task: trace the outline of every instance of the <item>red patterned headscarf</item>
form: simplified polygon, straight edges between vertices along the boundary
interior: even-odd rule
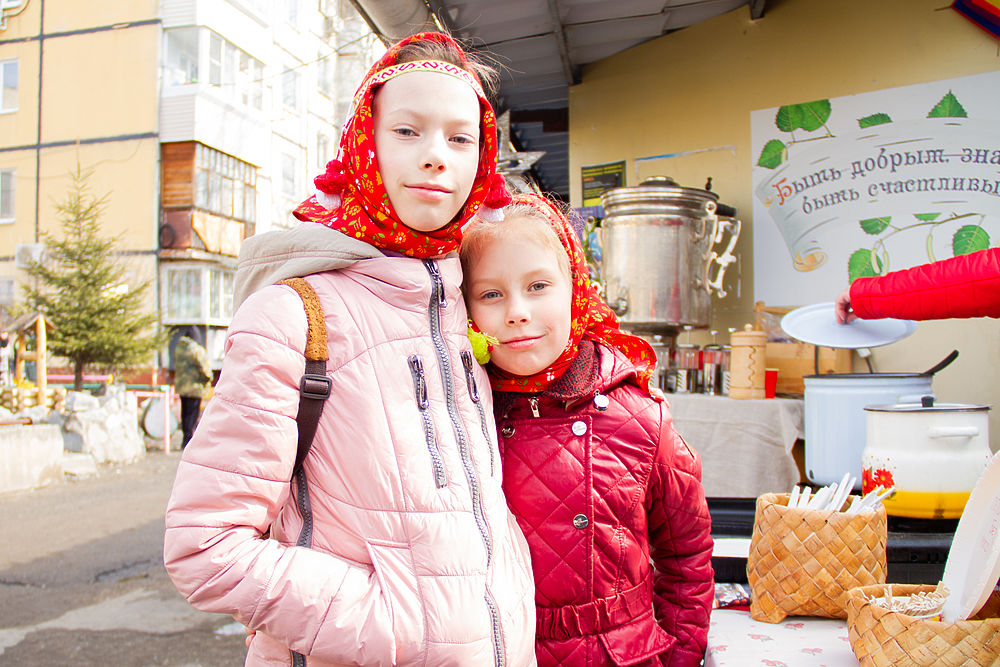
[[[426,32],[409,36],[391,47],[371,69],[355,94],[351,114],[341,134],[338,158],[329,162],[325,173],[314,179],[318,193],[298,206],[292,214],[299,220],[318,222],[378,247],[420,258],[439,256],[458,249],[462,227],[477,213],[489,217],[511,201],[503,177],[497,171],[498,145],[495,114],[476,76],[462,67],[436,60],[416,61],[396,64],[401,48],[415,41],[439,42],[453,48],[464,66],[468,62],[462,48],[447,34]],[[481,114],[479,167],[468,199],[456,219],[440,229],[426,233],[413,230],[400,221],[386,193],[379,170],[374,148],[373,100],[378,87],[397,76],[417,71],[431,71],[451,75],[469,84],[479,99]]]
[[[621,331],[617,317],[604,301],[591,282],[584,252],[580,241],[566,217],[547,198],[531,193],[514,194],[513,204],[527,204],[542,213],[555,232],[568,256],[572,286],[571,326],[568,344],[558,358],[547,368],[533,375],[521,376],[510,374],[490,363],[491,386],[496,390],[519,392],[537,392],[546,389],[566,371],[577,355],[580,341],[584,339],[599,341],[620,351],[635,364],[638,370],[638,382],[643,389],[650,391],[650,381],[656,362],[655,352],[648,342],[636,336]]]

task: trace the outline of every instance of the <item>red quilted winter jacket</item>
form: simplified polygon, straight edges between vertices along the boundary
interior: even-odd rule
[[[972,253],[889,273],[883,276],[855,279],[850,288],[851,308],[861,319],[872,319],[888,317],[904,319],[922,320],[972,317],[1000,317],[1000,248],[994,247]]]
[[[635,384],[635,367],[619,352],[585,342],[571,369],[543,394],[495,392],[496,411],[506,499],[528,541],[536,586],[536,654],[539,666],[684,666],[700,664],[705,650],[713,592],[711,520],[701,481],[701,461],[674,430],[666,402],[653,400]]]

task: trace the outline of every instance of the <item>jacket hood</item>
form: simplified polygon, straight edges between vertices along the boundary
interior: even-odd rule
[[[302,222],[295,228],[271,231],[250,237],[243,242],[239,253],[234,290],[234,310],[253,292],[287,278],[304,276],[324,271],[340,269],[351,265],[360,260],[382,257],[383,253],[370,244],[314,222]]]

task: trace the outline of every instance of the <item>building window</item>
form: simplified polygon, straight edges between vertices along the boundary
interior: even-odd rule
[[[0,112],[11,112],[17,110],[18,96],[18,60],[7,60],[5,61],[0,61]]]
[[[180,28],[166,31],[165,36],[165,68],[164,75],[167,86],[172,86],[197,83],[199,79],[198,72],[198,28]]]
[[[263,63],[214,32],[208,31],[208,83],[218,88],[221,95],[228,99],[256,109],[263,109]],[[168,75],[174,59],[170,51],[170,43],[168,40]],[[181,75],[173,74],[167,82],[172,83]],[[194,29],[169,30],[170,34]],[[195,67],[195,77],[197,77],[197,67]],[[194,56],[197,62],[197,52]],[[197,40],[191,40],[196,44]]]
[[[285,106],[294,109],[298,109],[298,72],[290,69],[284,69],[281,81],[282,101]]]
[[[325,171],[326,164],[334,157],[329,154],[329,148],[330,144],[329,139],[324,133],[317,133],[316,144],[316,166],[319,172]]]
[[[248,163],[199,143],[197,147],[196,158],[195,206],[228,217],[251,222],[256,221],[256,167]]]
[[[12,169],[0,169],[0,223],[10,223],[14,221],[14,212],[16,171]]]
[[[296,186],[296,177],[297,167],[295,158],[288,154],[282,154],[282,176],[281,180],[282,186],[282,192],[286,197],[295,198],[298,193]]]
[[[333,98],[334,94],[334,68],[331,61],[336,58],[335,54],[332,52],[324,56],[319,56],[318,67],[318,78],[317,87],[320,92],[328,98]]]
[[[200,320],[202,314],[200,268],[167,268],[167,317],[171,319],[188,320]]]
[[[234,271],[202,265],[197,266],[183,265],[166,267],[166,300],[167,306],[164,324],[215,321],[227,323],[233,314]]]
[[[209,318],[216,319],[231,318],[233,314],[234,272],[217,269],[209,269],[210,290],[209,299]]]
[[[14,304],[15,281],[13,277],[0,277],[0,306],[10,306]]]

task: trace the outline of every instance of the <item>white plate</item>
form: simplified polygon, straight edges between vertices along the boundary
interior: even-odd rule
[[[834,302],[825,302],[797,308],[784,316],[781,321],[781,328],[790,336],[800,341],[818,346],[838,348],[865,348],[876,347],[895,342],[912,334],[916,328],[916,321],[887,318],[868,320],[857,319],[847,324],[839,324],[836,319]]]
[[[945,566],[942,582],[950,593],[942,610],[942,621],[949,622],[963,620],[979,611],[994,589],[1000,576],[1000,454],[995,454],[974,487],[957,527]]]

